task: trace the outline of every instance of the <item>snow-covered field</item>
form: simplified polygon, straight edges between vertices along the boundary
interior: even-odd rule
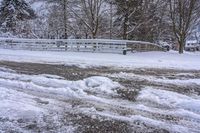
[[[168,52],[153,52],[133,53],[129,53],[129,54],[125,56],[120,54],[98,53],[76,52],[61,52],[39,51],[34,51],[16,50],[12,50],[0,49],[0,60],[3,61],[10,61],[27,62],[42,63],[57,64],[76,65],[81,67],[94,66],[107,66],[122,67],[139,68],[143,67],[156,68],[165,68],[170,69],[168,68],[181,69],[193,69],[200,70],[200,52],[192,53],[190,53],[186,52],[185,54],[181,55],[174,51]]]
[[[180,55],[172,51],[168,53],[162,52],[153,52],[128,54],[127,56],[116,54],[88,53],[66,52],[47,52],[15,50],[8,50],[0,49],[0,132],[20,132],[18,133],[39,132],[67,133],[76,132],[93,132],[97,131],[102,132],[147,132],[200,133],[200,63],[199,61],[200,53],[188,53]],[[55,75],[41,72],[34,75],[35,71],[42,71],[43,68],[39,67],[34,63],[49,64],[66,65],[66,71],[73,68],[67,65],[76,65],[83,68],[76,68],[71,72],[71,76],[76,76],[76,71],[84,71],[90,75],[92,74],[96,76],[86,76],[82,77],[78,80],[71,81],[61,76],[63,71],[59,72]],[[33,63],[28,68],[23,62]],[[100,68],[96,68],[90,72],[90,67],[98,66]],[[174,68],[174,70],[163,69],[165,68]],[[106,66],[111,68],[101,68],[101,66]],[[57,67],[52,65],[50,68]],[[4,61],[13,61],[11,63]],[[104,71],[101,69],[109,69]],[[33,68],[37,70],[30,70]]]

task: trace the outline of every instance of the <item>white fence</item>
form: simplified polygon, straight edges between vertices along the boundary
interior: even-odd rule
[[[114,52],[126,54],[126,50],[130,50],[131,46],[138,44],[141,45],[153,45],[159,47],[158,45],[152,43],[146,42],[135,41],[121,40],[98,39],[27,39],[9,38],[0,38],[0,46],[1,48],[14,49],[18,49],[37,50],[43,50],[62,51],[82,51],[101,52]]]

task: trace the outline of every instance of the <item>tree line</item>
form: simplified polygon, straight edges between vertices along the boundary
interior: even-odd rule
[[[200,21],[200,0],[27,0],[2,0],[0,7],[0,29],[1,33],[8,33],[18,37],[31,38],[49,38],[53,39],[60,38],[64,39],[71,38],[98,38],[121,39],[134,40],[147,41],[157,43],[160,41],[164,41],[176,44],[179,46],[179,53],[183,53],[184,48],[187,37],[190,35],[193,29]]]

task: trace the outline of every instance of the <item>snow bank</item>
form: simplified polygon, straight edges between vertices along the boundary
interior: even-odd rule
[[[174,73],[174,78],[178,78],[176,79],[169,79],[163,76],[158,76],[160,77],[154,76],[144,75],[140,75],[132,73],[120,72],[121,73],[107,74],[106,75],[106,76],[118,78],[130,79],[135,80],[145,80],[153,82],[166,83],[177,85],[189,85],[193,84],[200,85],[200,79],[198,78],[189,79],[191,78],[185,78],[179,79],[180,75],[181,76],[195,76],[192,74],[184,73],[175,75]],[[175,76],[179,76],[179,77],[178,77]]]
[[[23,89],[34,91],[43,92],[45,93],[47,91],[52,93],[53,94],[57,93],[57,94],[70,97],[74,96],[83,95],[81,96],[87,95],[87,91],[91,92],[92,93],[97,93],[114,94],[116,88],[120,87],[119,83],[114,82],[108,78],[104,77],[97,77],[99,76],[87,78],[83,80],[77,81],[67,81],[63,79],[56,79],[59,78],[54,76],[38,75],[31,76],[27,75],[21,75],[14,73],[0,71],[0,86],[7,86]]]
[[[23,127],[31,125],[37,124],[37,128],[42,129],[49,122],[45,120],[46,115],[51,115],[49,116],[54,117],[50,122],[50,124],[54,123],[60,129],[54,129],[55,131],[66,132],[73,132],[76,128],[72,126],[68,125],[62,125],[59,120],[61,116],[63,109],[68,110],[73,110],[71,106],[73,106],[61,101],[72,99],[81,99],[98,100],[97,96],[91,95],[94,94],[99,95],[103,97],[108,96],[117,95],[115,91],[116,88],[121,87],[118,83],[114,82],[108,78],[104,77],[92,77],[77,81],[68,81],[61,77],[52,75],[30,75],[18,74],[13,71],[9,69],[4,68],[0,68],[0,131],[7,131],[9,132],[11,128],[16,132],[26,132],[26,131]],[[27,129],[27,133],[31,131]],[[100,97],[99,99],[103,101]]]
[[[33,123],[34,121],[42,126],[41,119],[44,113],[46,113],[46,110],[42,108],[38,107],[33,99],[34,97],[31,96],[17,91],[9,88],[4,87],[0,87],[0,132],[6,131],[8,132],[11,130],[15,132],[28,132],[26,131],[20,127],[18,121],[22,120],[21,125],[25,127],[26,126]],[[26,123],[23,122],[27,121],[26,122]]]
[[[158,117],[159,116],[161,117],[172,116],[178,120],[178,125],[183,128],[184,127],[188,127],[183,131],[176,131],[179,132],[196,132],[200,130],[199,121],[200,123],[200,100],[199,98],[197,99],[184,95],[174,92],[163,90],[154,89],[150,87],[147,87],[142,90],[137,98],[138,103],[139,102],[145,102],[149,105],[140,105],[136,106],[136,108],[142,111],[148,112],[151,113],[156,113]],[[159,110],[156,106],[163,106]],[[150,105],[149,107],[147,106]]]
[[[3,61],[10,61],[25,62],[42,63],[55,64],[76,65],[81,67],[100,66],[105,66],[124,67],[139,68],[143,67],[152,68],[163,68],[186,69],[193,69],[200,70],[200,63],[199,61],[200,57],[200,53],[186,53],[182,55],[180,55],[176,52],[170,51],[172,52],[154,52],[134,53],[130,53],[126,56],[118,54],[102,53],[98,53],[76,52],[63,52],[41,51],[34,51],[16,50],[12,50],[0,49],[0,60]]]
[[[200,113],[200,99],[195,99],[188,96],[184,95],[174,92],[164,90],[154,89],[150,87],[148,87],[141,91],[139,96],[138,96],[137,100],[142,101],[148,101],[159,104],[163,106],[165,106],[174,109],[182,109],[198,113]],[[200,120],[200,117],[199,118]]]

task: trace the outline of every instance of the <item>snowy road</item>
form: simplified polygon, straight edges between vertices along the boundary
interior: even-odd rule
[[[71,77],[76,76],[76,72],[82,71],[86,73],[80,73],[81,77],[77,80],[72,81],[65,79],[69,77],[61,74],[64,73],[59,70],[59,66],[47,65],[44,68],[48,69],[48,67],[57,74],[47,73],[43,72],[42,64],[15,63],[1,62],[0,66],[0,132],[64,132],[93,132],[97,131],[102,132],[163,132],[197,133],[200,132],[200,83],[200,71],[187,71],[156,69],[140,69],[128,70],[114,69],[110,72],[109,68],[104,68],[104,72],[101,68],[92,69],[82,68],[74,68],[74,72],[71,71],[72,68],[65,66],[65,70],[67,74],[71,73]]]

